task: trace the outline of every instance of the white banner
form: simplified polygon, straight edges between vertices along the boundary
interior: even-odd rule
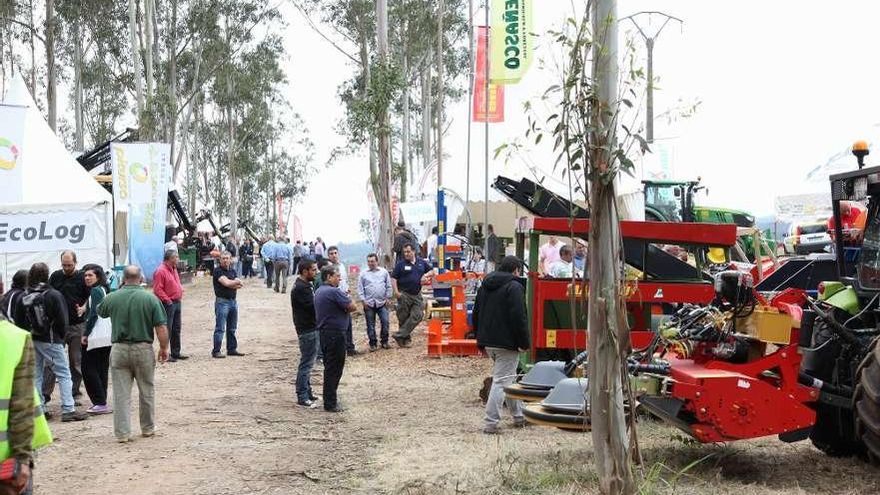
[[[162,261],[165,230],[164,231],[170,176],[170,145],[162,143],[111,143],[111,159],[113,167],[113,189],[116,211],[128,211],[129,253],[129,262],[141,267],[148,281],[152,279],[153,272]]]
[[[22,202],[22,182],[24,158],[24,131],[26,108],[22,107],[0,106],[0,186],[0,204],[13,204]]]
[[[404,220],[409,224],[416,224],[424,222],[436,222],[437,217],[436,210],[436,205],[434,201],[411,201],[400,204],[400,209],[403,213]]]
[[[92,249],[99,241],[99,224],[101,220],[95,210],[81,210],[77,211],[5,214],[0,219],[0,253],[6,253],[73,250]]]

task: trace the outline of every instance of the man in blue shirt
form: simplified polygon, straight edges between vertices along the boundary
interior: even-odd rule
[[[423,319],[423,300],[421,294],[421,286],[423,281],[428,279],[433,272],[433,268],[424,259],[416,257],[414,246],[410,243],[406,243],[403,248],[403,259],[397,263],[391,275],[394,296],[397,300],[397,313],[399,328],[397,332],[392,336],[399,347],[411,347],[411,334],[415,328]]]
[[[273,259],[276,253],[276,244],[274,237],[270,237],[261,247],[260,254],[264,264],[266,272],[266,280],[267,288],[272,288],[272,284],[274,272]]]
[[[286,239],[282,238],[274,247],[274,254],[273,261],[275,282],[274,280],[274,291],[279,293],[279,286],[282,286],[281,294],[286,293],[287,280],[289,275],[289,270],[293,255],[292,250]]]
[[[350,313],[356,311],[356,306],[348,295],[339,288],[340,274],[337,268],[331,264],[321,268],[321,276],[322,284],[315,293],[314,303],[317,329],[320,334],[320,338],[324,367],[323,393],[324,409],[329,412],[342,412],[343,408],[339,404],[337,400],[337,388],[342,375],[346,357],[346,333],[350,323]]]

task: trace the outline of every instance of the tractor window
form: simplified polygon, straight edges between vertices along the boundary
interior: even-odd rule
[[[680,197],[675,196],[675,190],[680,186],[666,186],[648,185],[645,190],[646,204],[658,210],[664,216],[663,221],[667,221],[678,222],[682,221],[681,202]]]
[[[863,243],[860,255],[860,261],[858,267],[858,279],[861,286],[866,289],[880,289],[880,215],[876,206],[871,208],[870,221],[865,230]]]

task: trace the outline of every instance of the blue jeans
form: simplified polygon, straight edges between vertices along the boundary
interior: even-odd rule
[[[314,330],[313,331],[299,335],[298,339],[300,354],[300,358],[296,380],[296,394],[298,402],[304,402],[313,396],[312,389],[310,383],[310,375],[316,359],[319,349],[319,335],[318,331]]]
[[[43,371],[45,366],[49,367],[54,374],[60,389],[61,395],[62,412],[73,412],[75,408],[73,396],[72,380],[68,362],[68,357],[63,344],[59,343],[50,343],[37,341],[33,341],[35,353],[35,385],[37,390],[42,390],[43,382]]]
[[[377,338],[375,330],[375,321],[377,314],[379,318],[381,327],[380,335],[381,343],[387,344],[389,339],[389,312],[387,306],[384,305],[375,309],[365,305],[364,310],[367,328],[367,332],[370,346],[372,347],[377,345]]]
[[[219,353],[222,344],[225,328],[227,353],[232,352],[237,350],[237,340],[235,334],[237,327],[237,320],[238,314],[237,301],[233,299],[216,298],[215,303],[215,314],[216,318],[215,327],[213,335],[213,348],[212,353]]]

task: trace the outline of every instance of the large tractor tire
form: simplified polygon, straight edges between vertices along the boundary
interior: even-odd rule
[[[865,455],[872,464],[880,464],[880,346],[876,338],[872,343],[870,351],[859,367],[858,379],[854,396],[856,434],[863,446]]]
[[[827,455],[834,457],[843,457],[855,455],[861,452],[861,445],[855,434],[855,426],[853,410],[819,402],[816,407],[816,421],[810,434],[810,439],[814,446]],[[824,381],[833,382],[832,377],[839,376],[837,355],[841,352],[837,341],[827,342],[832,339],[833,332],[823,320],[817,318],[814,329],[812,343],[813,349],[821,349],[819,354],[806,359],[806,365],[810,374]]]

